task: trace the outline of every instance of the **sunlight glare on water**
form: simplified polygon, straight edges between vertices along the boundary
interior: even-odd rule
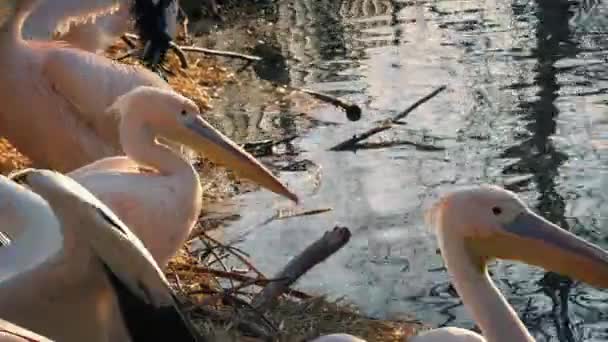
[[[320,166],[320,178],[305,172],[283,172],[281,176],[301,195],[304,209],[333,208],[329,213],[267,222],[277,208],[288,206],[267,190],[242,195],[242,217],[229,225],[223,237],[229,241],[245,235],[240,247],[250,253],[255,265],[270,276],[325,231],[337,224],[349,227],[354,234],[348,246],[303,277],[296,285],[306,291],[346,297],[371,316],[390,317],[408,314],[433,325],[475,326],[451,286],[432,231],[424,224],[424,212],[441,194],[470,184],[491,183],[507,185],[546,218],[607,249],[608,243],[608,34],[589,29],[577,30],[569,24],[566,5],[557,0],[442,0],[420,1],[376,0],[293,0],[275,2],[266,20],[273,25],[264,39],[273,43],[288,64],[278,77],[292,85],[327,92],[363,106],[363,120],[348,123],[343,113],[328,105],[306,107],[306,101],[296,100],[286,104],[268,104],[265,91],[252,79],[249,92],[226,92],[214,107],[225,116],[227,134],[242,141],[277,127],[287,136],[296,130],[291,116],[304,111],[318,124],[293,142],[305,158]],[[538,341],[606,341],[608,337],[608,293],[543,270],[505,261],[491,264],[492,277]],[[330,147],[373,126],[377,121],[394,115],[442,84],[449,89],[414,111],[406,120],[408,124],[390,130],[377,138],[429,144],[443,148],[432,152],[408,144],[355,152],[327,152]],[[231,49],[249,36],[249,25],[263,25],[259,20],[212,33],[220,48]],[[266,112],[278,113],[275,120],[268,122]]]
[[[303,208],[333,207],[331,213],[266,222],[277,205],[276,196],[264,191],[243,196],[242,218],[227,229],[227,240],[248,232],[240,247],[250,252],[256,265],[270,275],[334,224],[346,225],[354,232],[351,241],[344,249],[306,275],[297,285],[307,291],[345,296],[372,316],[385,317],[409,314],[434,325],[448,324],[469,328],[475,326],[451,287],[432,232],[425,226],[423,210],[441,194],[470,184],[491,183],[506,185],[547,218],[608,249],[608,133],[607,79],[608,35],[580,33],[570,27],[564,6],[554,1],[441,0],[412,2],[381,0],[324,1],[298,0],[277,3],[271,20],[280,30],[273,36],[289,63],[290,84],[327,92],[363,105],[364,117],[360,122],[348,122],[334,107],[322,106],[308,113],[317,120],[339,125],[321,125],[294,142],[304,152],[299,156],[321,166],[321,186],[315,190],[310,176],[297,172],[281,174],[303,197]],[[605,316],[607,293],[539,269],[515,263],[501,262],[491,265],[492,276],[538,341],[602,341],[608,337]],[[440,151],[424,151],[408,145],[356,152],[331,152],[326,149],[372,126],[376,120],[388,118],[444,83],[449,89],[416,110],[408,117],[406,126],[390,130],[380,138],[423,142],[446,148]]]

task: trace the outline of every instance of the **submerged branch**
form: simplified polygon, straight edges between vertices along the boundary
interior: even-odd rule
[[[308,94],[321,101],[334,105],[334,106],[342,108],[346,113],[347,118],[351,121],[357,121],[361,118],[362,110],[358,105],[344,101],[338,98],[333,96],[308,89],[302,88],[297,88],[292,86],[291,88],[298,91]]]
[[[401,120],[408,116],[411,112],[424,103],[436,96],[447,88],[444,84],[419,100],[418,100],[403,111],[391,119],[390,120],[381,122],[378,126],[372,128],[360,134],[355,135],[348,139],[330,148],[330,151],[334,151],[355,150],[359,147],[358,143],[391,128],[396,124],[404,124],[399,120]]]
[[[322,262],[342,248],[350,240],[351,234],[348,228],[335,226],[333,230],[325,232],[323,236],[308,247],[297,256],[290,261],[274,278],[282,280],[269,283],[260,294],[255,297],[252,302],[253,307],[262,311],[270,309],[276,304],[278,297],[288,290],[291,285],[312,268]]]

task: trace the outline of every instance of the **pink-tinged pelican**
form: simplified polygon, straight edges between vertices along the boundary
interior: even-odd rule
[[[53,342],[45,337],[1,319],[0,320],[0,342]]]
[[[314,339],[310,342],[367,342],[364,340],[349,334],[339,333],[334,334],[324,335]]]
[[[16,249],[42,254],[46,252],[46,259],[32,264],[24,264],[22,260],[1,258],[5,268],[13,266],[12,276],[0,280],[0,316],[16,324],[58,341],[128,341],[139,342],[157,340],[204,341],[181,312],[164,275],[142,243],[131,232],[107,207],[71,178],[49,170],[26,169],[11,177],[25,187],[13,184],[4,177],[0,178],[0,190],[3,200],[9,202],[15,197],[39,196],[52,211],[52,216],[47,216],[47,210],[39,210],[39,203],[14,209],[29,212],[34,219],[24,223],[26,231],[59,230],[61,246],[57,252],[31,250],[34,234],[16,239],[8,246],[1,249],[0,253],[7,254]],[[51,225],[39,225],[41,217],[48,219]]]
[[[487,263],[494,259],[502,259],[520,261],[580,280],[597,287],[608,287],[608,253],[597,246],[585,241],[534,213],[513,193],[496,186],[480,186],[453,192],[442,197],[428,212],[427,221],[433,225],[446,266],[454,285],[464,304],[482,331],[483,336],[468,330],[452,327],[431,330],[412,338],[412,342],[534,342],[533,338],[512,308],[493,283],[487,271]],[[315,342],[357,342],[362,340],[344,334],[338,339],[330,335],[318,338]]]
[[[161,49],[158,54],[163,54],[169,48],[168,44],[170,40],[175,39],[177,32],[177,19],[179,8],[178,0],[163,1],[157,0],[46,0],[34,10],[24,24],[25,39],[33,39],[46,40],[55,39],[63,41],[74,47],[96,53],[103,52],[132,26],[132,17],[135,18],[135,28],[143,39],[152,43],[163,41],[163,46],[156,46],[151,49]],[[84,13],[88,10],[93,13],[94,17],[83,20],[78,17],[74,18],[73,13]],[[104,9],[104,13],[95,14],[99,8]],[[111,3],[117,3],[111,7]]]
[[[0,135],[5,137],[21,152],[32,160],[35,165],[67,172],[102,158],[122,154],[118,133],[118,115],[106,110],[118,97],[139,86],[146,85],[169,90],[169,85],[153,72],[144,68],[117,63],[101,56],[68,46],[64,43],[55,41],[25,41],[22,37],[22,27],[29,14],[43,0],[18,0],[12,7],[13,14],[0,28],[0,100]],[[89,7],[85,13],[73,13],[73,18],[90,18],[96,14]],[[108,8],[97,8],[99,14]]]
[[[438,341],[487,341],[491,342],[524,341],[530,342],[535,341],[515,312],[493,283],[487,272],[487,263],[494,259],[504,259],[524,262],[600,287],[608,287],[608,253],[597,246],[585,241],[534,213],[513,193],[496,186],[480,186],[453,192],[442,197],[429,212],[428,221],[434,226],[441,252],[452,281],[464,304],[480,328],[483,336],[459,328],[444,328],[431,331],[413,340],[415,342]]]
[[[148,87],[140,87],[120,97],[113,106],[121,115],[120,134],[122,146],[127,156],[105,158],[68,174],[110,207],[133,231],[144,243],[162,268],[187,239],[200,213],[201,207],[202,190],[198,174],[188,161],[159,142],[159,138],[183,144],[213,161],[235,171],[241,176],[247,178],[276,193],[297,202],[298,198],[267,169],[253,157],[202,119],[196,103],[172,91]],[[139,167],[145,167],[154,171],[142,172]]]

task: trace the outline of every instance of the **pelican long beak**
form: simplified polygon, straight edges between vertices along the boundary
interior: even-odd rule
[[[278,194],[286,197],[297,203],[299,198],[293,193],[277,178],[265,167],[251,155],[245,151],[199,116],[190,116],[185,121],[185,125],[193,134],[184,143],[203,154],[214,162],[221,164],[234,171],[238,174],[255,182],[265,188]]]
[[[608,287],[608,253],[599,247],[580,238],[528,210],[518,215],[512,222],[502,225],[506,234],[492,245],[491,250],[486,250],[489,254],[500,258],[517,260],[541,267],[551,271],[577,279],[597,287]]]

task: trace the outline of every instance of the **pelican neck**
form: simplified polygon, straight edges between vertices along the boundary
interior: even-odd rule
[[[438,230],[438,238],[440,247],[448,272],[452,279],[453,284],[467,309],[482,331],[484,338],[489,342],[536,342],[530,334],[513,309],[492,281],[487,271],[485,264],[481,267],[474,261],[474,257],[467,245],[470,241],[465,240],[450,228]]]

